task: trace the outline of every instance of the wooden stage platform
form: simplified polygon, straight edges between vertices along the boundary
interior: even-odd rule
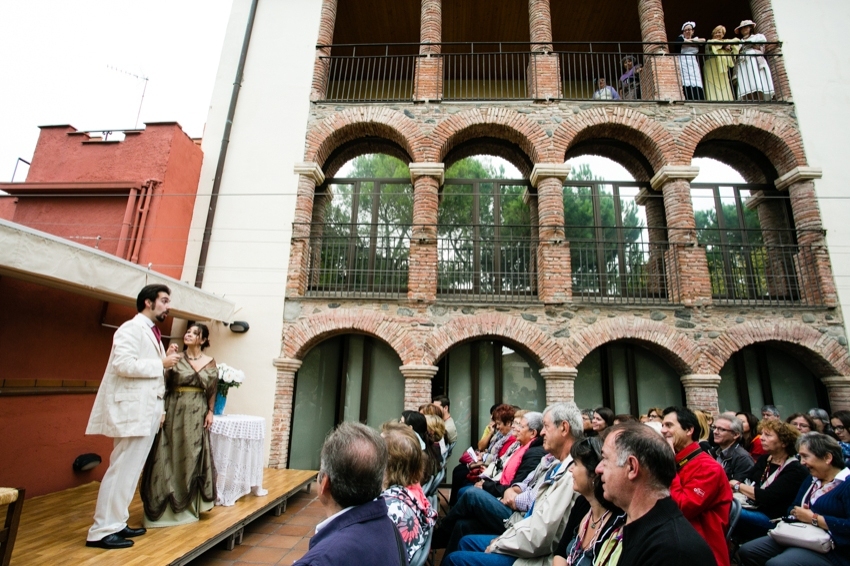
[[[148,530],[148,534],[132,539],[136,542],[131,549],[105,550],[85,546],[86,533],[91,525],[99,484],[95,482],[59,492],[32,498],[25,502],[11,562],[15,566],[101,565],[105,564],[138,565],[184,565],[223,540],[229,545],[240,542],[243,528],[252,521],[269,512],[279,514],[284,512],[287,498],[314,482],[317,472],[311,471],[265,469],[263,486],[269,493],[261,498],[248,494],[231,507],[216,506],[210,512],[202,514],[200,522],[174,527]],[[130,508],[130,526],[141,526],[143,511],[138,491]]]

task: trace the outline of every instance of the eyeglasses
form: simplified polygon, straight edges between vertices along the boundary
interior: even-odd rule
[[[732,430],[717,426],[712,426],[713,430],[716,431],[727,433],[731,433],[733,432]]]
[[[832,429],[836,432],[842,432],[846,430],[847,429],[843,426],[836,426]]]

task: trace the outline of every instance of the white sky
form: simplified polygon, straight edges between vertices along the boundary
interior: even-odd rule
[[[70,124],[81,130],[100,129],[132,129],[135,125],[145,81],[108,69],[108,65],[133,74],[149,77],[138,127],[146,121],[177,121],[191,137],[201,137],[204,127],[232,0],[0,0],[0,178],[1,182],[10,182],[17,158],[31,159],[41,125]],[[22,163],[14,180],[23,182],[27,169]]]

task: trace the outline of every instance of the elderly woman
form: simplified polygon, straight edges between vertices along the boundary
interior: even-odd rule
[[[518,411],[514,420],[512,435],[516,438],[515,447],[509,457],[498,460],[502,462],[499,479],[488,479],[479,481],[476,485],[497,498],[501,498],[515,480],[519,481],[523,479],[536,469],[545,454],[541,433],[543,426],[543,416],[540,412]]]
[[[466,454],[462,455],[460,464],[453,469],[451,493],[449,504],[453,506],[457,503],[460,490],[465,487],[472,485],[484,467],[503,455],[515,440],[511,433],[516,410],[510,405],[502,404],[495,408],[492,414],[495,430],[485,451],[477,452],[475,461]]]
[[[602,440],[596,437],[585,439],[574,444],[570,453],[574,462],[571,470],[575,491],[585,498],[590,505],[590,509],[582,519],[577,529],[569,529],[565,531],[555,552],[553,566],[592,566],[598,555],[601,548],[624,518],[623,511],[604,498],[601,477],[594,472],[601,459]]]
[[[760,566],[768,563],[772,566],[806,565],[811,566],[850,565],[850,482],[846,481],[850,472],[844,463],[838,442],[824,434],[812,432],[804,435],[798,440],[798,450],[802,464],[807,468],[810,474],[799,489],[790,514],[802,523],[814,525],[828,533],[834,542],[834,549],[824,554],[801,548],[781,546],[768,536],[754,540],[742,546],[739,554],[744,565]]]
[[[744,482],[729,481],[734,492],[743,494],[754,509],[744,508],[732,537],[739,542],[745,542],[764,535],[774,524],[770,521],[785,514],[800,486],[807,477],[807,470],[793,457],[797,454],[796,443],[800,435],[799,431],[789,424],[774,420],[762,420],[760,427],[762,446],[767,453],[759,458]]]
[[[594,93],[593,98],[595,100],[619,100],[620,97],[616,90],[611,86],[607,84],[607,80],[604,76],[597,79],[597,89]]]
[[[813,408],[808,411],[809,416],[813,419],[816,426],[816,431],[827,435],[837,439],[837,438],[832,428],[829,415],[826,410],[819,408]]]
[[[844,456],[845,463],[850,464],[850,411],[844,410],[834,412],[830,420],[835,436],[838,440]]]
[[[419,441],[411,428],[399,423],[384,423],[381,434],[387,445],[388,457],[382,496],[387,505],[389,516],[398,529],[407,552],[408,562],[425,543],[436,521],[437,512],[430,504],[419,483],[422,476],[423,454],[419,446]]]
[[[739,46],[731,40],[724,39],[727,29],[719,24],[712,32],[712,39],[707,42],[705,51],[707,56],[704,66],[706,99],[712,101],[734,101],[734,94],[730,80],[729,71],[735,67],[735,57],[739,51]]]
[[[681,54],[678,61],[684,96],[686,100],[705,100],[705,94],[697,55],[700,50],[696,43],[704,43],[705,39],[697,37],[694,32],[696,24],[692,21],[683,23],[682,32],[671,47],[671,51]]]
[[[763,34],[755,34],[756,23],[751,20],[743,20],[735,30],[736,34],[741,34],[740,55],[737,60],[738,98],[742,100],[772,100],[775,92],[770,68],[764,57],[766,38]]]

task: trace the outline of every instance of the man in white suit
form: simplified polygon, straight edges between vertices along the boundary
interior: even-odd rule
[[[128,538],[142,535],[146,532],[144,528],[135,529],[128,527],[129,507],[147,456],[164,414],[163,396],[165,392],[164,371],[174,366],[180,358],[175,344],[170,345],[167,354],[162,344],[160,333],[155,323],[164,321],[168,315],[170,306],[170,289],[164,285],[148,285],[142,289],[137,298],[137,316],[121,325],[114,335],[112,348],[103,379],[99,388],[85,434],[100,434],[115,438],[108,468],[100,485],[93,525],[88,532],[86,545],[108,549],[127,548],[134,544]]]

